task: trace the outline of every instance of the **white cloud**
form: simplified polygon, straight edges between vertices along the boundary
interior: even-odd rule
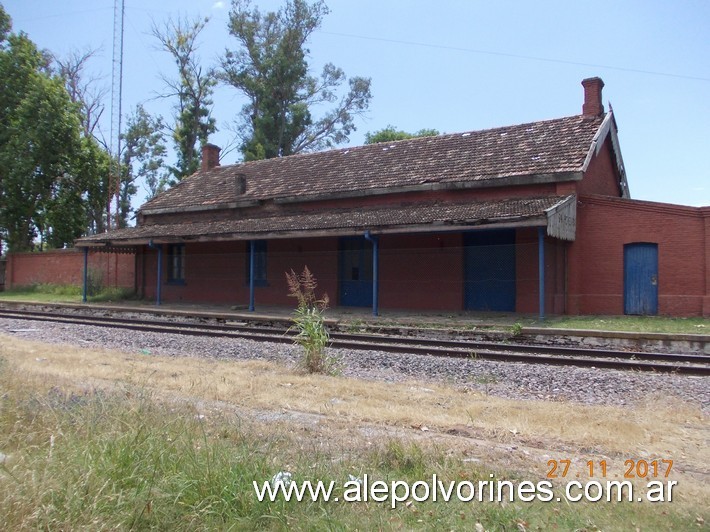
[[[213,4],[212,9],[218,10],[219,9],[224,9],[225,5],[225,2],[220,0]]]

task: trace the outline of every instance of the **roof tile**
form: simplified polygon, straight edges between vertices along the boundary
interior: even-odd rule
[[[355,233],[366,230],[397,231],[409,226],[415,226],[421,230],[443,229],[453,225],[483,225],[489,223],[530,220],[544,215],[546,210],[568,197],[550,196],[546,197],[459,203],[430,203],[396,207],[357,209],[344,209],[260,218],[182,223],[145,225],[82,238],[78,245],[107,243],[118,244],[149,240],[172,239],[216,238],[245,239],[269,236],[275,237],[301,233],[305,236],[312,231],[331,232],[335,234]]]
[[[576,116],[492,129],[414,139],[291,156],[219,167],[195,174],[143,205],[141,210],[162,209],[178,211],[182,208],[226,204],[242,200],[261,200],[349,192],[437,183],[484,181],[509,177],[577,171],[581,169],[590,146],[603,118]],[[236,176],[241,174],[246,176],[246,193],[239,195],[235,183]]]

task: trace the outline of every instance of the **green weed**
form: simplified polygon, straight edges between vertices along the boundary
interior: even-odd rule
[[[303,348],[304,352],[301,364],[306,372],[313,373],[326,373],[330,374],[335,372],[337,361],[327,355],[326,348],[330,340],[329,334],[324,322],[324,313],[328,306],[329,300],[326,293],[321,298],[316,297],[317,280],[306,266],[301,274],[296,274],[292,269],[286,276],[289,289],[289,297],[295,297],[298,303],[292,319],[293,324],[289,329],[297,332],[295,342]]]
[[[621,331],[644,333],[662,333],[710,335],[710,319],[697,317],[634,316],[561,316],[546,321],[536,326],[569,329]]]
[[[78,302],[82,301],[83,287],[75,285],[62,285],[43,283],[39,283],[31,285],[15,287],[0,293],[0,300],[15,301],[60,302]],[[121,301],[135,298],[135,293],[132,289],[120,287],[105,287],[95,278],[89,277],[87,284],[87,300],[93,302]]]

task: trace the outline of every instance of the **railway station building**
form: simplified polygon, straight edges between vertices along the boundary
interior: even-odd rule
[[[102,252],[135,253],[135,285],[141,296],[161,302],[196,302],[238,305],[253,310],[262,306],[291,306],[284,272],[309,267],[334,306],[392,310],[509,312],[527,314],[646,314],[709,316],[710,209],[631,200],[613,111],[603,109],[601,78],[584,79],[582,113],[557,119],[477,131],[420,138],[220,166],[218,146],[204,146],[201,170],[141,206],[136,226],[82,238],[75,243],[87,255]]]

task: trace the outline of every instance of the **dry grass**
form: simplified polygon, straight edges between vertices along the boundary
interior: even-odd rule
[[[394,384],[299,373],[292,368],[264,362],[165,357],[37,343],[0,335],[0,417],[3,445],[12,457],[0,470],[0,506],[11,529],[60,529],[171,528],[176,530],[247,529],[390,529],[470,529],[480,520],[489,530],[530,529],[626,529],[630,522],[644,530],[695,528],[709,519],[702,502],[708,499],[708,423],[698,408],[658,397],[634,408],[596,407],[560,402],[506,400],[418,382]],[[612,471],[622,469],[626,458],[672,458],[675,463],[671,479],[678,481],[672,505],[606,504],[417,505],[392,511],[378,505],[317,505],[257,504],[250,487],[251,479],[267,479],[283,467],[314,479],[341,479],[350,473],[419,480],[434,472],[449,479],[495,477],[534,480],[543,479],[550,459],[570,459],[580,467],[589,459],[606,459]]]
[[[46,382],[61,382],[82,389],[120,383],[137,384],[167,397],[188,398],[266,412],[288,412],[319,415],[322,420],[351,426],[374,425],[377,430],[387,427],[417,433],[417,438],[434,439],[438,435],[457,435],[465,439],[496,443],[504,449],[511,444],[545,452],[555,458],[564,458],[568,455],[603,455],[615,457],[620,468],[626,458],[675,458],[678,469],[707,472],[710,454],[707,444],[710,434],[707,421],[697,407],[660,397],[634,407],[589,406],[563,402],[507,400],[464,391],[453,387],[425,385],[416,382],[393,384],[335,377],[298,374],[288,367],[259,361],[237,361],[151,356],[41,344],[0,336],[0,355],[19,370]],[[538,472],[544,471],[546,460],[530,466]],[[365,440],[369,430],[362,430]]]

